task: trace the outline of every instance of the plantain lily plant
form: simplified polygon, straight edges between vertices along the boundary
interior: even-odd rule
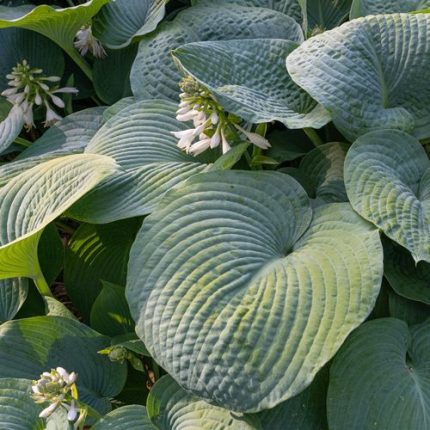
[[[50,0],[0,0],[0,377],[0,429],[108,430],[430,430],[430,78],[430,1],[420,0]]]

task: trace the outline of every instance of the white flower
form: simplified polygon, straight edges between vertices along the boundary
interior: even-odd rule
[[[46,418],[48,417],[60,406],[61,402],[56,402],[49,405],[49,406],[42,410],[42,411],[39,415],[40,418]]]
[[[186,122],[192,120],[198,116],[199,114],[199,112],[193,109],[191,110],[190,110],[185,113],[181,114],[177,114],[176,119],[181,122]]]
[[[258,147],[262,149],[267,149],[272,146],[271,145],[269,141],[263,137],[256,133],[249,132],[244,129],[238,125],[234,126],[244,135],[245,135],[248,140],[252,143]]]
[[[106,56],[106,52],[100,42],[94,37],[92,33],[91,26],[87,26],[80,29],[75,36],[76,40],[74,43],[75,48],[78,49],[81,55],[84,56],[90,51],[96,58],[103,58]]]
[[[221,130],[222,146],[222,150],[223,154],[227,153],[231,148],[231,147],[229,143],[226,138],[223,130]]]
[[[210,138],[206,138],[195,143],[190,147],[188,152],[193,155],[196,156],[200,154],[210,148],[211,140]]]
[[[67,417],[68,421],[74,421],[77,419],[79,411],[79,409],[76,405],[76,403],[73,399],[70,406],[66,404],[63,404],[63,405],[68,411]]]
[[[211,121],[213,125],[216,125],[218,123],[219,119],[219,117],[217,113],[215,112],[214,111],[211,115]]]
[[[213,135],[211,139],[210,146],[212,149],[218,147],[221,141],[221,138],[219,129],[217,129],[217,130],[214,135]]]
[[[186,130],[177,132],[172,132],[172,133],[175,137],[179,139],[177,146],[182,149],[188,152],[189,149],[192,143],[195,138],[195,129],[190,129]]]
[[[44,122],[44,126],[47,127],[49,127],[53,125],[57,122],[63,118],[55,112],[50,106],[48,103],[49,102],[45,102],[46,110],[46,117]]]

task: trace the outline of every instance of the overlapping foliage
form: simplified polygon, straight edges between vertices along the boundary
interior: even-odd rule
[[[54,1],[0,0],[0,235],[0,428],[39,429],[228,430],[430,430],[430,319],[430,81],[427,77],[430,60],[430,1],[306,0],[126,0]]]

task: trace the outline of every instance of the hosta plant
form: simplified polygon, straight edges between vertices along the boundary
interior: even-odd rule
[[[53,0],[0,0],[0,394],[0,429],[242,430],[430,430],[430,150],[430,1],[334,0]]]

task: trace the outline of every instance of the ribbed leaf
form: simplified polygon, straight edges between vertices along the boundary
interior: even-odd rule
[[[70,371],[76,371],[79,375],[77,383],[82,401],[87,402],[102,413],[110,411],[110,403],[108,398],[117,395],[121,390],[125,382],[126,374],[126,365],[112,362],[96,352],[110,345],[110,339],[99,334],[83,324],[68,318],[44,316],[6,322],[0,326],[0,378],[16,377],[18,378],[37,379],[42,372],[60,366]]]
[[[307,15],[309,32],[316,30],[329,30],[339,25],[347,18],[350,11],[352,0],[306,0]]]
[[[409,328],[405,322],[391,318],[369,321],[353,333],[337,355],[331,368],[328,398],[328,409],[329,429],[334,430],[369,430],[373,429],[384,430],[404,429],[425,430],[429,429],[430,403],[430,373],[428,363],[428,357],[430,353],[430,321]]]
[[[132,315],[137,324],[136,331],[156,361],[172,375],[183,387],[212,402],[236,411],[257,411],[272,407],[304,390],[311,382],[316,373],[334,354],[350,332],[366,318],[374,305],[382,280],[382,248],[377,230],[357,216],[346,204],[327,205],[317,210],[313,217],[307,195],[294,179],[282,173],[223,171],[194,176],[165,196],[155,212],[146,219],[131,249],[126,294]]]
[[[177,147],[177,140],[170,132],[187,129],[186,125],[176,120],[175,115],[177,105],[171,102],[154,100],[135,103],[123,109],[106,123],[94,137],[86,149],[86,153],[95,153],[112,157],[122,168],[121,172],[103,182],[70,210],[71,216],[84,221],[94,223],[107,223],[122,219],[145,215],[151,212],[164,193],[178,183],[208,167],[197,159],[186,154]]]
[[[67,292],[74,304],[87,321],[89,322],[91,307],[102,289],[102,280],[125,286],[128,259],[128,255],[136,234],[142,221],[136,220],[123,221],[106,225],[90,225],[84,224],[79,227],[71,238],[66,250],[65,259],[64,281]]]
[[[8,279],[0,280],[0,324],[6,321],[13,319],[25,301],[27,296],[28,288],[28,280],[21,278],[14,278],[12,279]]]
[[[386,14],[400,12],[408,12],[423,9],[430,7],[430,0],[353,0],[349,18],[353,19],[367,15]]]
[[[272,38],[288,39],[300,43],[303,39],[303,34],[299,25],[291,18],[279,12],[261,8],[236,6],[217,6],[207,7],[203,5],[190,8],[182,12],[171,22],[161,24],[154,33],[145,37],[139,44],[139,50],[131,74],[131,83],[134,96],[138,99],[147,99],[162,98],[177,100],[179,95],[179,90],[178,86],[181,76],[172,60],[170,51],[186,43],[209,40]]]
[[[22,109],[18,106],[13,106],[10,111],[8,115],[0,124],[0,153],[4,151],[13,143],[16,138],[20,133],[24,124],[24,117]]]
[[[108,4],[102,9],[93,22],[94,33],[104,45],[112,49],[117,49],[126,47],[131,43],[139,39],[146,34],[151,32],[156,29],[157,25],[164,17],[166,0],[117,0]]]
[[[285,69],[285,59],[291,51],[297,48],[297,43],[291,41],[278,39],[255,39],[247,40],[213,41],[188,44],[173,51],[173,55],[183,69],[211,91],[227,111],[234,113],[252,123],[270,122],[276,120],[282,122],[289,128],[302,128],[307,127],[320,128],[331,120],[329,114],[292,81]]]
[[[101,418],[95,425],[90,428],[93,430],[109,430],[113,429],[118,430],[155,430],[157,429],[151,422],[148,417],[146,409],[144,406],[136,405],[129,405],[118,408]]]
[[[161,430],[199,429],[212,430],[222,429],[225,430],[260,430],[261,428],[258,417],[235,414],[225,409],[209,404],[195,396],[186,392],[168,375],[159,379],[150,391],[147,402],[148,415],[157,428]]]
[[[422,79],[422,70],[429,68],[430,56],[430,48],[428,28],[430,24],[430,15],[393,14],[381,16],[370,16],[359,20],[355,20],[310,39],[290,54],[287,60],[288,71],[295,82],[303,88],[332,114],[336,126],[350,141],[367,132],[378,129],[397,129],[411,133],[420,138],[430,137],[430,107],[427,101],[430,95],[430,81]]]
[[[430,167],[430,162],[423,148],[416,139],[402,132],[385,130],[367,134],[356,141],[349,151],[345,161],[345,182],[347,193],[353,207],[361,216],[375,224],[379,228],[390,238],[409,250],[416,262],[423,260],[430,263],[430,216],[428,202],[430,195],[426,195],[430,185],[424,181],[424,187],[419,183],[426,178],[425,173]]]
[[[63,157],[43,163],[25,172],[9,181],[6,186],[0,189],[0,278],[7,278],[19,276],[31,277],[37,280],[41,275],[37,253],[37,245],[44,228],[103,179],[115,172],[117,166],[109,157],[87,154]]]

